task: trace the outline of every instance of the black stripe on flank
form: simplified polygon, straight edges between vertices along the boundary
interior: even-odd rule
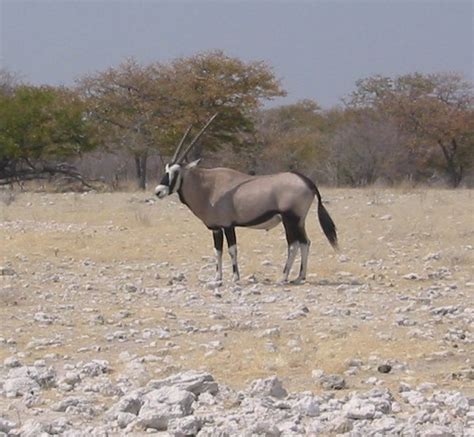
[[[233,223],[233,226],[246,227],[259,225],[268,221],[276,215],[281,214],[281,212],[277,210],[270,210],[272,211],[268,211],[261,215],[247,222],[239,223]]]

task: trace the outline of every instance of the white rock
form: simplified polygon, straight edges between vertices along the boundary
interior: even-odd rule
[[[29,377],[25,376],[20,376],[7,379],[4,383],[3,390],[8,398],[15,397],[25,395],[31,393],[37,393],[40,389],[40,385],[33,379]]]
[[[110,408],[106,414],[106,418],[110,420],[117,419],[119,413],[129,413],[137,416],[144,402],[143,395],[139,392],[134,392],[128,394],[124,396],[115,404]]]
[[[60,381],[62,383],[67,384],[73,387],[81,380],[79,372],[75,371],[67,371],[65,375]]]
[[[449,427],[436,424],[429,424],[423,428],[420,434],[424,436],[425,437],[454,437],[454,435],[449,428]]]
[[[10,433],[8,432],[13,429],[17,426],[15,422],[8,420],[4,418],[0,417],[0,432],[6,433]]]
[[[193,416],[188,416],[180,418],[172,419],[168,425],[168,432],[174,436],[172,437],[184,437],[193,436],[197,435],[200,430],[202,426],[202,422],[200,418]]]
[[[36,312],[33,317],[34,321],[44,324],[52,324],[57,318],[56,316],[52,315],[42,312]]]
[[[51,405],[51,410],[59,412],[65,412],[68,408],[72,406],[74,407],[79,405],[80,404],[84,405],[88,405],[90,404],[87,398],[83,397],[68,397],[59,402],[55,403]]]
[[[218,386],[212,375],[206,372],[203,372],[191,370],[191,371],[184,372],[173,375],[168,378],[161,380],[152,380],[147,385],[147,389],[158,389],[162,387],[171,386],[189,391],[196,395],[206,392],[213,394],[217,393],[218,389]]]
[[[265,330],[260,334],[259,333],[258,337],[263,338],[279,338],[281,334],[281,331],[279,327],[274,327],[276,328],[269,328]]]
[[[187,416],[192,413],[192,407],[195,397],[191,392],[174,387],[164,387],[147,393],[144,397],[144,403],[138,415],[137,425],[146,428],[150,428],[158,430],[166,430],[171,419]]]
[[[98,376],[110,372],[109,362],[105,360],[100,360],[96,359],[83,365],[80,371],[81,375],[85,376],[92,377]]]
[[[376,411],[375,405],[367,400],[358,398],[359,397],[352,397],[349,402],[344,405],[343,410],[347,418],[354,419],[373,419]]]
[[[15,356],[10,356],[12,357],[7,357],[4,361],[4,366],[7,368],[21,367],[21,363],[19,359]]]
[[[414,272],[410,273],[409,273],[403,276],[404,279],[411,280],[415,280],[419,281],[423,279],[421,276],[416,273],[412,273]]]
[[[389,417],[385,416],[378,419],[373,420],[371,426],[374,430],[375,431],[381,435],[386,435],[392,433],[396,425],[396,419],[393,417]]]
[[[279,437],[281,434],[281,432],[275,424],[270,421],[258,421],[257,423],[250,427],[248,436],[249,435],[253,436],[262,435],[266,437]]]
[[[412,391],[405,391],[400,394],[403,399],[411,405],[415,407],[418,406],[422,405],[426,400],[424,396],[419,392],[414,390],[410,390]]]
[[[116,417],[117,423],[120,428],[125,428],[131,423],[137,419],[137,415],[131,413],[125,412],[118,412]]]
[[[249,393],[253,396],[270,396],[281,399],[286,397],[288,393],[283,387],[281,381],[275,376],[265,379],[258,379],[253,381],[250,386]]]
[[[295,407],[297,411],[304,415],[312,417],[318,416],[320,412],[319,405],[319,399],[313,396],[305,396],[299,400],[295,403]]]
[[[346,384],[345,380],[342,376],[335,374],[332,374],[328,375],[323,375],[319,378],[319,382],[322,387],[327,390],[340,390],[346,388]]]

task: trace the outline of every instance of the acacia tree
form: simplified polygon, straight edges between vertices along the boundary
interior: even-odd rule
[[[85,109],[83,101],[74,93],[63,88],[43,87],[36,87],[25,85],[19,85],[8,92],[0,94],[0,184],[7,184],[17,181],[44,178],[58,173],[82,180],[79,173],[70,165],[62,161],[67,158],[78,155],[91,149],[95,146],[93,129],[85,116]]]
[[[240,59],[227,56],[221,51],[217,50],[198,54],[194,56],[183,58],[178,58],[169,65],[167,72],[176,82],[175,96],[179,101],[183,110],[182,114],[187,123],[202,125],[213,113],[218,112],[219,116],[214,124],[215,128],[208,137],[207,143],[211,149],[215,148],[224,143],[232,144],[237,149],[248,144],[245,140],[250,134],[254,134],[255,110],[260,107],[263,101],[285,95],[284,91],[268,65],[259,61],[246,63]],[[198,147],[195,153],[201,153]]]
[[[79,81],[79,89],[86,98],[90,116],[96,123],[105,147],[110,150],[123,149],[129,152],[133,157],[135,161],[137,179],[140,188],[144,189],[146,185],[146,169],[149,152],[167,136],[166,126],[170,116],[173,112],[172,103],[169,92],[165,89],[164,84],[160,79],[160,64],[155,64],[143,66],[133,59],[128,59],[117,67],[92,75],[86,76]]]
[[[88,98],[91,116],[96,119],[104,136],[111,147],[118,146],[126,149],[135,156],[140,189],[146,189],[146,159],[150,153],[158,153],[163,156],[171,154],[178,140],[188,125],[192,124],[199,129],[212,114],[219,111],[219,116],[206,134],[206,146],[213,150],[224,144],[231,143],[236,147],[243,144],[242,133],[250,132],[253,126],[252,111],[258,107],[262,100],[284,94],[269,67],[259,62],[245,63],[239,59],[227,57],[221,51],[204,53],[185,58],[180,58],[168,64],[152,64],[143,66],[131,59],[117,67],[95,75],[86,77],[80,81],[80,88]]]
[[[330,115],[339,119],[327,139],[329,147],[327,159],[327,174],[336,185],[345,184],[356,186],[371,184],[379,180],[392,182],[414,172],[413,156],[407,151],[402,152],[400,145],[407,140],[390,118],[365,111],[352,111],[347,109],[337,114]]]
[[[319,158],[326,153],[324,137],[325,137],[326,123],[325,116],[318,104],[311,100],[303,100],[296,103],[265,110],[260,113],[258,126],[259,140],[261,147],[261,155],[269,171],[281,170],[300,170],[305,171],[314,170],[313,166]]]
[[[465,167],[473,164],[474,146],[474,97],[472,84],[456,73],[441,73],[424,75],[417,73],[393,78],[377,76],[358,81],[356,90],[348,100],[349,107],[360,109],[369,109],[378,114],[384,114],[392,118],[400,130],[411,136],[411,141],[407,144],[411,149],[416,151],[422,165],[426,165],[435,158],[435,149],[440,150],[444,169],[448,175],[452,186],[457,187],[461,182]]]

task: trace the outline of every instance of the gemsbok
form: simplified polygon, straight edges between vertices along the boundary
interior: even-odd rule
[[[155,193],[160,199],[177,192],[180,199],[204,224],[213,233],[213,237],[217,264],[215,281],[220,283],[222,279],[222,263],[223,237],[225,233],[232,264],[234,281],[238,281],[240,277],[237,260],[236,227],[245,227],[268,230],[283,222],[288,246],[288,254],[283,273],[283,281],[286,282],[298,251],[301,250],[301,262],[299,274],[293,283],[305,282],[310,243],[305,230],[305,219],[315,196],[318,200],[318,215],[320,224],[324,233],[332,246],[337,250],[337,240],[336,227],[322,202],[321,196],[315,184],[307,177],[296,172],[289,172],[258,176],[249,175],[227,168],[218,168],[206,169],[197,167],[199,160],[188,163],[185,162],[188,153],[217,115],[215,113],[182,153],[180,152],[192,127],[189,127],[182,138],[170,162],[165,168],[165,173],[160,183],[155,189]]]

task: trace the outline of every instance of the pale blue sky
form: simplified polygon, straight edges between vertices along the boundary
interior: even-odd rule
[[[132,56],[143,62],[163,61],[209,49],[223,49],[226,54],[248,60],[263,60],[270,64],[289,96],[274,103],[289,103],[305,98],[314,99],[326,108],[336,104],[353,89],[356,80],[373,74],[396,75],[417,71],[425,73],[444,71],[459,71],[472,81],[474,76],[473,1],[445,0],[314,1],[222,1],[96,0],[38,0],[34,1],[0,0],[0,66],[19,73],[28,81],[37,84],[70,85],[79,76],[119,64],[124,58]]]

